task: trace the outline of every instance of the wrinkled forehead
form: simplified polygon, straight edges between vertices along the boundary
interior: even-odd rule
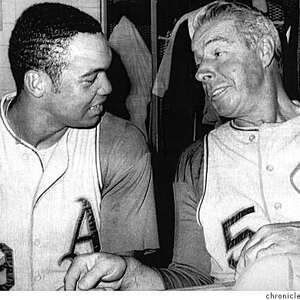
[[[192,51],[203,51],[207,45],[211,43],[212,41],[220,39],[220,38],[230,40],[237,38],[238,34],[236,29],[234,20],[214,20],[206,23],[198,28],[195,32],[192,39]]]

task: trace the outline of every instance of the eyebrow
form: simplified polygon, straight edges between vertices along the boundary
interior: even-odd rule
[[[227,39],[229,38],[225,38],[221,36],[217,36],[217,37],[211,39],[206,42],[205,41],[204,47],[205,47],[212,43],[216,42],[221,41],[229,43],[231,42]]]
[[[216,42],[224,42],[232,44],[234,42],[230,42],[230,40],[229,39],[222,36],[217,36],[213,38],[204,43],[203,47],[201,48],[204,48],[208,46],[210,44]],[[192,51],[194,51],[198,48],[197,47],[196,45],[198,44],[196,40],[195,42],[192,43]]]

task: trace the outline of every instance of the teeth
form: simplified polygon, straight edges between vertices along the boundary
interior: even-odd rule
[[[100,106],[100,104],[90,107],[90,110],[94,111],[92,110],[98,110]]]
[[[216,90],[215,90],[212,95],[213,96],[215,96],[220,94],[227,88],[220,88]]]

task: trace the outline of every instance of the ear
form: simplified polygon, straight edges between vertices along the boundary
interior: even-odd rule
[[[259,56],[262,62],[263,67],[265,68],[269,66],[272,62],[274,57],[275,51],[275,44],[273,38],[269,36],[266,36],[262,37],[258,44],[258,48],[257,46]]]
[[[45,92],[46,83],[45,80],[45,74],[42,72],[40,71],[30,70],[26,72],[24,78],[24,87],[27,91],[27,92],[31,94],[35,97],[39,98],[43,96]]]

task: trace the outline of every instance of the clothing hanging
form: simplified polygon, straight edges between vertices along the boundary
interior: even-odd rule
[[[125,101],[130,91],[130,80],[124,65],[121,60],[120,56],[118,55],[114,49],[112,49],[112,61],[110,66],[106,73],[109,80],[112,86],[112,92],[108,95],[106,100],[103,105],[106,111],[111,113],[124,119],[129,120],[130,118],[129,113],[126,107]]]
[[[183,23],[187,22],[188,29],[186,43],[186,51],[192,53],[191,48],[191,41],[194,34],[193,24],[195,19],[202,12],[202,8],[198,9],[190,12],[182,16],[179,20],[175,25],[170,37],[169,42],[164,54],[153,86],[152,93],[158,97],[163,98],[166,92],[169,88],[171,74],[172,64],[176,63],[173,57],[173,52],[175,40],[179,29]],[[203,116],[202,123],[211,125],[216,124],[220,122],[219,118],[214,110],[210,104],[204,98],[205,102],[203,112]],[[192,67],[192,65],[195,66],[194,57],[193,59],[186,62],[192,69],[194,73],[189,75],[193,77],[196,73],[196,68]],[[192,80],[197,82],[197,85],[202,85],[193,78]],[[178,59],[183,60],[179,56]],[[203,94],[202,90],[201,92],[202,96]]]
[[[175,161],[177,160],[181,152],[196,139],[201,137],[213,127],[202,124],[203,114],[205,103],[205,96],[202,84],[197,81],[195,77],[196,70],[196,66],[194,62],[194,55],[191,49],[191,40],[189,34],[187,19],[179,27],[174,42],[172,54],[172,62],[170,72],[170,78],[168,90],[165,93],[162,103],[163,108],[162,119],[164,146],[165,152],[174,154]]]
[[[151,98],[151,87],[152,83],[151,72],[151,55],[145,43],[135,26],[130,20],[123,16],[118,24],[114,28],[110,36],[109,41],[111,46],[120,56],[124,64],[131,82],[131,87],[130,92],[126,100],[126,106],[130,115],[130,119],[135,125],[141,129],[146,137],[147,134],[145,122],[147,117],[147,106]]]

